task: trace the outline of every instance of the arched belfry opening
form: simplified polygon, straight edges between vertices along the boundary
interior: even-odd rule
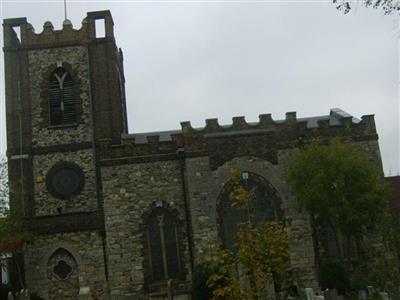
[[[240,177],[239,184],[250,193],[251,196],[249,206],[252,223],[256,226],[262,222],[267,221],[279,221],[283,219],[283,211],[281,207],[282,202],[275,188],[263,177],[257,174],[249,172],[241,172]],[[248,212],[232,207],[231,195],[232,189],[230,184],[226,183],[218,196],[217,216],[218,220],[219,235],[222,240],[225,247],[231,250],[235,249],[236,237],[238,226],[248,220]]]
[[[49,115],[50,121],[49,119],[50,126],[55,126],[70,125],[75,124],[76,120],[76,106],[74,94],[74,84],[73,79],[70,73],[62,67],[57,67],[52,73],[49,80],[48,87]]]

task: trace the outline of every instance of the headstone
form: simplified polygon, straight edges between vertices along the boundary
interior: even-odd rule
[[[305,288],[305,292],[306,294],[307,300],[316,300],[314,292],[312,288]]]
[[[30,300],[30,294],[28,289],[24,289],[26,290],[22,290],[20,294],[20,299],[18,300]]]
[[[382,300],[389,300],[389,297],[388,293],[384,292],[380,292],[379,295],[381,296]]]
[[[173,290],[172,281],[170,278],[167,283],[167,299],[169,300],[173,300]]]
[[[8,300],[14,300],[14,298],[12,292],[9,292],[8,295]]]
[[[314,292],[315,292],[316,297],[318,295],[322,295],[322,292],[321,287],[316,287]]]
[[[319,295],[314,297],[316,298],[314,299],[319,300],[325,300],[325,297],[323,295]]]
[[[269,277],[271,278],[267,281],[266,286],[267,299],[269,300],[272,299],[276,299],[275,289],[273,280],[272,276]]]
[[[373,286],[367,286],[367,296],[369,297],[373,296],[374,292],[374,290]]]
[[[79,291],[78,298],[78,300],[92,300],[90,289],[90,287],[81,287]]]

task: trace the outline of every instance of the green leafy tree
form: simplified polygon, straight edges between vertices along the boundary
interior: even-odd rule
[[[246,222],[239,224],[237,235],[237,248],[234,252],[221,248],[215,250],[211,264],[211,268],[217,270],[215,273],[210,276],[208,282],[213,290],[212,299],[240,299],[245,300],[266,299],[267,293],[267,284],[273,284],[272,280],[277,284],[283,285],[290,279],[289,264],[288,237],[287,229],[282,223],[274,221],[266,221],[255,226],[250,208],[252,196],[250,191],[246,190],[240,183],[240,173],[236,171],[232,170],[229,182],[231,192],[229,196],[232,207],[242,211],[247,215]]]
[[[339,235],[344,236],[348,241],[351,237],[357,241],[362,239],[366,226],[376,224],[381,220],[388,208],[387,199],[387,189],[378,170],[374,167],[366,153],[359,146],[337,139],[332,139],[329,144],[324,144],[320,141],[316,141],[295,152],[294,159],[290,169],[289,175],[300,209],[305,209],[311,214],[314,225],[328,225],[334,234],[339,257],[343,259],[342,250],[339,240]]]
[[[0,257],[4,258],[7,257],[11,257],[8,261],[10,262],[9,266],[11,266],[14,271],[16,282],[12,282],[13,288],[24,288],[21,272],[20,264],[18,261],[18,257],[21,253],[22,249],[24,243],[32,240],[32,235],[21,229],[19,219],[14,216],[9,210],[9,196],[8,177],[7,162],[5,158],[1,158],[0,161]],[[8,260],[0,259],[0,267],[4,267],[3,264]]]
[[[346,13],[350,12],[354,5],[358,5],[361,4],[366,7],[371,7],[375,9],[381,9],[383,10],[385,14],[399,13],[400,11],[400,5],[398,0],[367,0],[357,1],[337,0],[333,0],[333,2],[336,6],[336,8],[342,11],[346,14]]]
[[[297,149],[289,173],[289,177],[293,187],[300,209],[304,209],[310,214],[314,230],[318,231],[320,227],[330,228],[333,234],[337,250],[338,258],[347,268],[350,276],[355,275],[361,271],[360,275],[367,279],[363,284],[371,284],[386,289],[395,278],[394,272],[393,256],[389,255],[394,248],[395,232],[391,226],[388,211],[388,190],[380,172],[360,146],[340,139],[332,139],[328,144],[318,140],[309,144],[302,149]],[[351,241],[355,242],[357,250],[355,254],[351,249]],[[355,269],[351,267],[354,261],[354,254],[358,265]]]

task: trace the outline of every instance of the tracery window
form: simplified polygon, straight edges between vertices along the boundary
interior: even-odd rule
[[[243,172],[239,183],[251,194],[250,207],[250,212],[255,226],[263,221],[274,220],[282,220],[283,212],[281,209],[281,201],[272,185],[262,177],[256,174],[248,172]],[[225,185],[219,196],[219,233],[227,249],[234,250],[236,242],[236,235],[239,225],[247,221],[247,216],[245,211],[233,208],[229,196],[231,192],[229,185]]]
[[[49,258],[47,264],[47,287],[49,294],[49,300],[62,299],[76,299],[79,292],[79,268],[76,260],[74,256],[67,250],[63,248],[58,248]]]
[[[74,94],[74,89],[73,80],[70,74],[63,68],[59,66],[52,74],[50,78],[48,86],[50,126],[70,125],[76,123],[76,110]]]
[[[151,277],[152,281],[158,281],[178,278],[181,271],[181,267],[180,263],[179,254],[178,240],[177,223],[173,215],[167,210],[157,206],[150,214],[147,220],[147,245],[149,253],[149,263],[151,271]]]

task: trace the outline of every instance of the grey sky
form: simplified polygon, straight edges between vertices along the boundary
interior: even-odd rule
[[[338,107],[357,117],[366,114],[375,114],[381,149],[386,174],[398,174],[400,169],[399,151],[398,36],[400,32],[397,18],[372,9],[359,8],[347,15],[338,12],[330,2],[243,2],[119,2],[69,1],[68,16],[75,28],[80,28],[80,24],[87,11],[110,9],[114,19],[117,44],[124,50],[127,97],[130,132],[139,132],[180,128],[180,121],[190,120],[194,126],[203,126],[205,118],[218,117],[221,123],[230,124],[233,116],[244,115],[248,121],[257,121],[259,113],[272,113],[274,119],[282,119],[286,111],[297,111],[298,117],[328,114],[330,108]],[[32,1],[28,2],[2,1],[2,18],[26,16],[37,32],[41,32],[45,21],[50,19],[56,29],[60,29],[63,18],[63,1]],[[3,68],[1,74],[1,152],[5,152]]]

